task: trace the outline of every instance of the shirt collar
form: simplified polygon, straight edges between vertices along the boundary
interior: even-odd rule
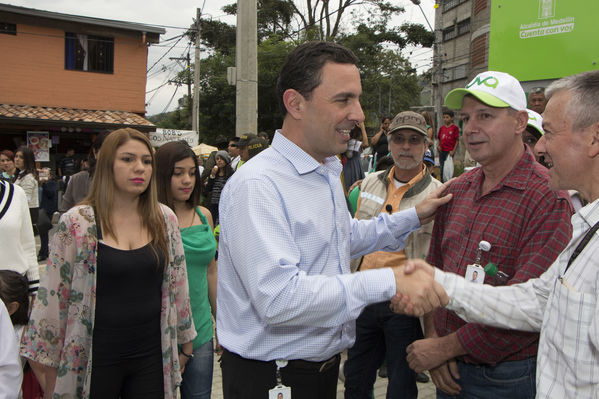
[[[279,153],[291,163],[300,175],[306,174],[317,170],[322,167],[328,170],[335,175],[340,175],[342,170],[342,166],[339,160],[336,156],[326,157],[322,165],[306,152],[286,137],[278,129],[274,135],[271,147]]]
[[[509,187],[520,190],[526,189],[532,171],[537,167],[535,158],[530,150],[525,145],[525,150],[521,158],[514,167],[492,191],[494,191],[502,187]],[[471,184],[477,184],[482,185],[483,178],[484,176],[482,167],[477,167],[465,179]]]
[[[595,225],[599,220],[599,199],[596,200],[588,204],[580,209],[577,213],[583,220],[591,226]]]

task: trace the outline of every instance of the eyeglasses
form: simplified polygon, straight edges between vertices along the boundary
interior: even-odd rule
[[[423,144],[425,138],[421,135],[412,135],[406,138],[405,136],[401,135],[397,135],[393,134],[389,139],[391,141],[395,144],[402,145],[407,141],[410,145],[418,145]]]

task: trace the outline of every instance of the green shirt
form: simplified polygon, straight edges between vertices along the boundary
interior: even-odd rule
[[[187,268],[190,300],[194,324],[197,332],[197,336],[193,342],[193,349],[196,349],[213,338],[213,328],[210,305],[208,296],[207,267],[214,257],[216,250],[216,241],[206,218],[197,206],[196,211],[200,217],[202,224],[181,229],[181,234],[184,250]]]

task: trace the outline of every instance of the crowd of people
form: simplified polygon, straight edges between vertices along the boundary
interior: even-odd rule
[[[201,162],[186,142],[168,142],[155,150],[146,135],[128,127],[99,134],[89,151],[86,170],[77,173],[72,152],[59,163],[55,180],[37,171],[33,152],[26,147],[0,152],[0,224],[2,257],[0,277],[0,398],[207,398],[211,397],[214,353],[220,355],[224,398],[336,398],[339,374],[344,380],[346,398],[371,398],[378,369],[386,367],[388,398],[416,398],[422,373],[428,371],[440,398],[595,398],[599,395],[597,302],[599,158],[599,71],[587,72],[557,80],[546,89],[531,89],[528,100],[518,80],[506,73],[491,70],[477,75],[465,88],[452,90],[445,99],[444,124],[435,132],[430,113],[406,111],[382,118],[379,130],[369,139],[360,102],[361,83],[355,55],[341,44],[308,41],[289,53],[276,84],[283,125],[273,135],[247,133],[238,138],[217,137],[217,149]],[[452,180],[442,173],[459,144],[478,165]],[[52,214],[60,207],[61,217],[50,235]],[[59,207],[55,192],[63,182],[66,188]],[[38,262],[47,259],[41,281]],[[36,255],[35,234],[40,234],[40,249]],[[363,162],[368,148],[373,162]],[[339,355],[347,349],[345,364]]]

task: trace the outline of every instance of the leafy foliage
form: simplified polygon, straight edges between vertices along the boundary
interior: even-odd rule
[[[271,133],[282,125],[282,119],[275,93],[276,79],[288,53],[301,42],[309,40],[333,40],[351,48],[358,57],[363,89],[361,102],[369,124],[378,126],[381,115],[393,114],[406,109],[417,101],[420,90],[414,70],[408,60],[401,56],[400,50],[408,45],[432,46],[434,35],[421,25],[406,23],[399,27],[391,26],[391,18],[404,10],[384,0],[338,0],[333,3],[328,0],[305,0],[304,10],[291,0],[258,0],[258,129]],[[200,139],[209,142],[218,135],[233,136],[235,132],[235,101],[236,89],[227,82],[227,67],[235,66],[235,27],[221,22],[201,19],[201,43],[210,49],[210,56],[202,60],[200,71]],[[157,122],[160,127],[181,128],[188,123],[190,109],[186,100],[181,102],[178,110]],[[350,31],[343,28],[342,19],[357,5],[361,6],[358,11],[351,14],[354,28]],[[238,11],[235,3],[223,7],[224,12],[234,15]],[[184,80],[185,76],[180,74],[177,79]]]

